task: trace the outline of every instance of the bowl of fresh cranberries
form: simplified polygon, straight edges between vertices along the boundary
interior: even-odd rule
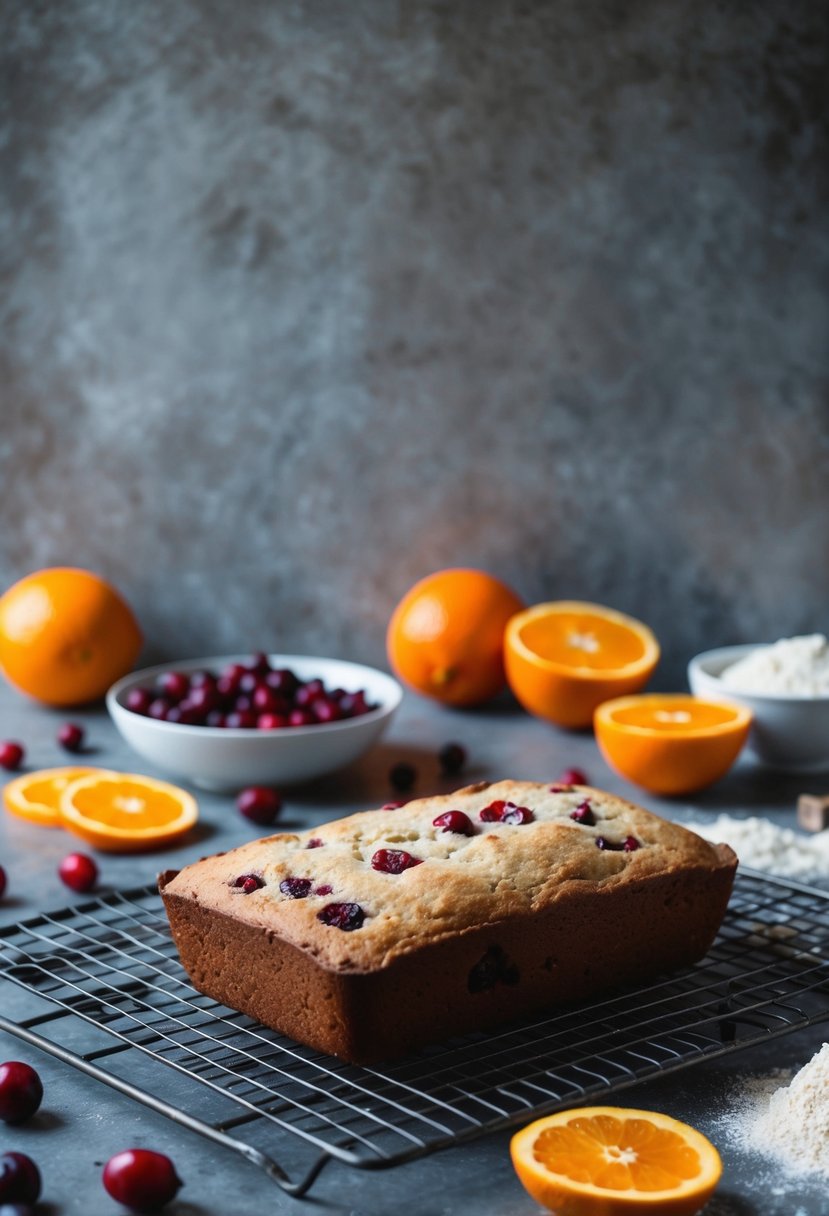
[[[402,687],[388,674],[358,663],[321,657],[261,653],[247,656],[222,656],[162,665],[135,672],[117,682],[107,693],[107,707],[118,730],[136,752],[162,769],[205,789],[230,790],[252,785],[287,784],[305,781],[346,766],[370,748],[388,725],[402,698]]]

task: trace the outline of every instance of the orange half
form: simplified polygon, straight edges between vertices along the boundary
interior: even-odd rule
[[[68,785],[60,798],[61,825],[99,850],[114,852],[137,852],[166,846],[190,829],[198,819],[197,802],[190,793],[170,783],[139,775],[99,770]]]
[[[505,665],[508,681],[518,701],[531,713],[568,728],[589,727],[596,707],[605,700],[638,690],[647,682],[659,659],[660,647],[652,631],[638,620],[601,605],[576,601],[559,601],[540,604],[517,614],[508,622],[504,640]]]
[[[512,1138],[510,1149],[513,1165],[524,1187],[535,1200],[561,1216],[636,1216],[643,1213],[694,1216],[710,1198],[722,1174],[722,1164],[716,1148],[698,1131],[661,1113],[613,1107],[589,1107],[558,1112],[532,1123]]]
[[[59,806],[62,793],[72,782],[97,771],[87,767],[60,767],[26,773],[5,785],[3,792],[4,805],[10,813],[40,826],[51,827],[61,827]]]
[[[594,721],[597,742],[606,760],[616,771],[649,791],[664,795],[680,795],[701,789],[722,777],[734,763],[747,738],[751,723],[751,712],[741,706],[704,700],[688,694],[646,694],[619,698],[602,704],[596,711]]]

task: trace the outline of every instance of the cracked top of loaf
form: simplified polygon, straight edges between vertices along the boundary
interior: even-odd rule
[[[610,794],[585,786],[563,786],[506,781],[473,785],[452,794],[414,800],[397,809],[360,812],[301,833],[273,835],[191,864],[163,883],[164,894],[178,896],[263,929],[310,953],[324,967],[348,972],[376,970],[388,965],[398,956],[474,928],[547,909],[584,886],[610,889],[637,879],[695,869],[733,867],[736,860],[727,846],[714,846],[688,830]],[[466,835],[432,822],[449,811],[463,811],[474,834]],[[407,867],[392,873],[382,866]]]

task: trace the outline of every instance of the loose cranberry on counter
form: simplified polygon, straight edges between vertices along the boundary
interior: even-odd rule
[[[438,758],[441,771],[445,776],[453,776],[460,772],[466,764],[467,756],[465,748],[458,743],[450,742],[443,746],[438,753]]]
[[[66,723],[59,728],[56,736],[58,744],[67,751],[74,753],[78,752],[83,745],[85,734],[84,728],[76,723]]]
[[[469,837],[475,835],[475,827],[467,814],[457,810],[450,810],[439,815],[432,821],[433,826],[440,827],[444,832],[458,834]]]
[[[239,811],[244,817],[259,825],[269,825],[275,822],[282,808],[282,798],[278,791],[262,786],[252,786],[241,791],[238,796],[236,804]]]
[[[43,1095],[43,1087],[38,1073],[26,1063],[17,1061],[8,1061],[0,1065],[0,1120],[10,1124],[22,1123],[31,1117],[39,1108]]]
[[[105,1165],[102,1177],[103,1185],[110,1196],[118,1202],[139,1212],[150,1213],[158,1211],[173,1199],[183,1184],[177,1175],[172,1161],[165,1155],[147,1149],[129,1149],[116,1154]]]
[[[35,1203],[40,1195],[41,1181],[39,1169],[33,1160],[25,1154],[12,1151],[0,1154],[0,1202],[8,1202]]]
[[[402,761],[394,764],[389,771],[389,780],[393,788],[403,791],[407,790],[413,786],[417,778],[417,770],[412,764]]]
[[[378,849],[371,858],[371,865],[374,870],[392,874],[399,874],[408,869],[422,864],[422,859],[418,858],[403,850],[391,849]]]
[[[559,780],[562,785],[589,785],[588,776],[580,769],[575,767],[567,767],[561,774]]]
[[[59,865],[58,872],[60,879],[73,890],[79,893],[89,892],[96,884],[98,877],[98,868],[94,860],[88,856],[80,853],[73,853],[66,856]]]
[[[9,771],[14,771],[18,769],[22,763],[25,757],[25,750],[22,745],[15,741],[5,741],[0,743],[0,767]]]

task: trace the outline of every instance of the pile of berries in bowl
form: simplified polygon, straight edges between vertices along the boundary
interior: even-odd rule
[[[106,703],[117,729],[139,754],[168,772],[205,788],[232,789],[245,785],[296,782],[311,779],[350,763],[370,747],[388,724],[403,695],[399,684],[385,673],[357,663],[312,656],[254,654],[250,656],[223,656],[165,665],[132,673],[111,687]]]

